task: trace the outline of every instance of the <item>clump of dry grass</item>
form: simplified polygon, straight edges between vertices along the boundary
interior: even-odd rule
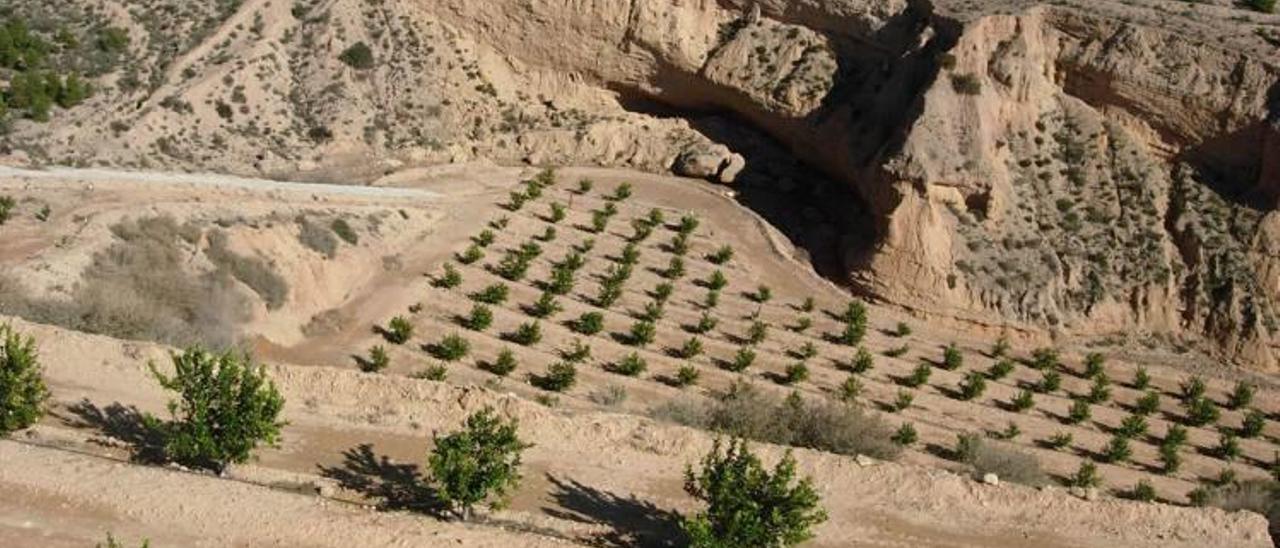
[[[952,455],[955,460],[970,465],[976,474],[981,476],[992,472],[1002,480],[1033,486],[1046,485],[1049,481],[1049,477],[1041,468],[1039,461],[1033,456],[1019,451],[1005,444],[989,441],[977,434],[959,434],[957,441],[957,446]]]
[[[223,269],[210,273],[196,273],[186,268],[187,259],[204,234],[200,228],[189,223],[180,225],[172,218],[163,216],[124,221],[111,228],[116,241],[96,255],[67,299],[34,297],[22,281],[10,275],[0,275],[0,312],[25,318],[29,320],[122,339],[149,340],[180,346],[199,344],[214,348],[230,346],[236,342],[237,324],[246,320],[249,312],[249,300],[231,281],[236,269]],[[266,276],[249,267],[238,270],[239,274],[259,285],[255,276]],[[280,291],[278,287],[265,287],[267,294]]]
[[[749,383],[739,381],[709,403],[686,399],[673,400],[650,410],[651,417],[758,441],[809,448],[843,454],[861,454],[883,459],[895,459],[901,452],[901,448],[892,442],[893,429],[877,415],[869,413],[861,407],[827,400],[807,401],[795,393],[783,398],[760,389]]]

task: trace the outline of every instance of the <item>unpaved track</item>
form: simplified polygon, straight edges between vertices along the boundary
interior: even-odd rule
[[[122,183],[156,184],[170,186],[211,186],[259,191],[284,191],[334,195],[381,198],[401,197],[423,199],[440,198],[441,194],[432,191],[419,189],[293,182],[241,177],[229,175],[208,173],[144,172],[109,169],[87,168],[52,167],[44,169],[27,169],[0,165],[0,179],[75,181],[109,184]]]

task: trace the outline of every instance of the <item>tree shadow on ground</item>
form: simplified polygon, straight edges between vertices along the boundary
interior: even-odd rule
[[[649,502],[630,497],[623,497],[587,486],[572,480],[559,478],[548,474],[547,479],[556,489],[550,494],[558,504],[558,508],[543,508],[544,512],[554,517],[584,523],[596,523],[609,526],[614,530],[595,539],[602,546],[634,547],[655,547],[680,546],[684,538],[678,524],[678,513],[662,509]]]
[[[163,434],[147,424],[146,416],[134,406],[127,406],[114,402],[102,409],[87,399],[85,399],[67,408],[75,417],[71,422],[73,426],[93,428],[110,437],[126,443],[132,451],[131,460],[138,463],[155,464],[165,461]]]
[[[361,444],[344,452],[342,465],[334,467],[318,466],[322,476],[338,481],[342,488],[358,492],[367,497],[378,501],[379,509],[405,510],[443,517],[444,509],[435,492],[424,480],[417,464],[402,464],[396,463],[384,455],[375,454],[370,444]]]

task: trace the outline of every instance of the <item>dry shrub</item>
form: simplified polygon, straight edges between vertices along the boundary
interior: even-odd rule
[[[893,429],[877,415],[869,413],[860,406],[845,404],[824,399],[817,402],[806,401],[794,393],[785,398],[765,392],[746,382],[737,382],[712,402],[700,403],[690,400],[673,400],[651,410],[651,417],[758,441],[809,448],[841,454],[861,454],[887,460],[897,458],[902,449],[892,442]]]
[[[297,220],[300,228],[299,240],[304,246],[317,252],[330,259],[336,256],[338,244],[337,238],[330,229],[313,222],[304,216],[299,216]]]
[[[227,246],[228,238],[224,232],[216,230],[208,234],[209,243],[206,254],[220,271],[224,271],[250,288],[262,298],[269,310],[279,309],[287,299],[289,287],[287,282],[275,271],[273,267],[261,258],[241,256],[231,251]]]
[[[212,347],[223,347],[235,343],[236,324],[247,318],[248,306],[246,299],[225,276],[193,274],[184,268],[190,248],[200,238],[200,229],[191,225],[178,225],[171,217],[155,217],[132,221],[125,221],[111,228],[117,240],[96,255],[68,299],[36,298],[16,277],[0,275],[0,312],[84,332],[103,334],[122,339],[149,340],[182,346],[200,343]]]
[[[1261,480],[1248,480],[1219,487],[1212,489],[1207,500],[1207,505],[1220,508],[1228,511],[1249,510],[1265,516],[1273,523],[1280,517],[1280,505],[1276,505],[1280,497],[1280,485],[1273,481]]]
[[[1048,485],[1049,477],[1041,468],[1039,461],[1033,456],[1017,450],[1006,444],[989,441],[976,434],[961,434],[961,442],[957,444],[962,448],[956,451],[955,460],[970,465],[977,475],[996,474],[1001,480],[1033,486]]]

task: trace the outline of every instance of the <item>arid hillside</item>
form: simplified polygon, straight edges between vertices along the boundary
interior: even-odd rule
[[[84,76],[94,93],[67,93],[44,123],[14,111],[5,140],[9,163],[191,170],[334,182],[367,182],[398,169],[484,159],[506,164],[617,166],[732,182],[742,203],[760,212],[805,251],[823,274],[872,298],[943,318],[1036,329],[1044,340],[1073,338],[1129,348],[1199,349],[1225,360],[1265,369],[1276,368],[1280,173],[1276,110],[1280,18],[1226,2],[867,2],[859,0],[639,2],[349,0],[277,2],[258,0],[194,4],[169,0],[58,0],[5,6],[51,44],[50,68]]]

